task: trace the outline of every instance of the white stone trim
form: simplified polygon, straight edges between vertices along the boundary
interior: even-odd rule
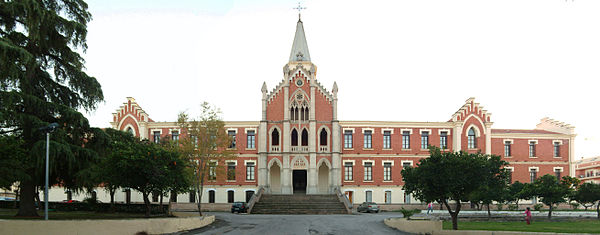
[[[249,130],[250,131],[254,131],[256,136],[257,132],[257,128],[244,128],[245,133],[247,134]]]
[[[343,131],[341,132],[344,133],[347,131],[351,131],[353,135],[355,132],[355,128],[342,128]]]
[[[209,165],[211,163],[215,163],[215,166],[218,166],[218,161],[216,160],[209,160]]]
[[[159,132],[162,136],[162,129],[150,129],[150,133],[151,133],[153,137],[154,133],[155,132]]]
[[[560,170],[558,171],[563,172],[564,168],[562,167],[553,167],[553,172],[556,172],[556,170]]]
[[[401,134],[402,134],[406,131],[408,131],[411,136],[413,133],[413,129],[401,129]]]
[[[355,160],[343,160],[343,165],[346,165],[344,164],[348,162],[352,163],[353,167],[355,164]]]
[[[354,192],[352,193],[356,192],[355,189],[344,189],[344,193],[347,192]]]
[[[394,133],[394,129],[392,128],[382,128],[381,130],[381,134],[384,134],[385,131],[390,131],[390,135],[391,134],[393,135]]]
[[[227,128],[226,132],[227,131],[228,134],[229,132],[230,131],[234,131],[234,132],[237,136],[237,132],[238,128]]]
[[[252,191],[256,193],[256,189],[245,189],[244,192]]]
[[[537,145],[538,144],[538,140],[536,139],[530,139],[529,141],[528,139],[528,144],[529,144],[533,143]]]
[[[438,135],[439,133],[440,137],[442,132],[446,132],[448,137],[449,136],[451,135],[451,129],[438,129]]]
[[[362,164],[364,167],[365,163],[371,163],[373,167],[374,165],[375,167],[375,160],[362,160]]]
[[[563,145],[563,141],[561,140],[552,140],[553,146],[555,143],[559,143],[559,145]]]
[[[531,172],[533,170],[531,169],[535,169],[535,171],[539,173],[539,167],[535,166],[531,166],[533,167],[528,167],[528,172]]]
[[[429,133],[427,134],[432,134],[432,133],[431,129],[419,129],[419,132],[421,135],[425,132]]]
[[[392,160],[382,160],[382,166],[384,166],[386,162],[387,163],[391,163],[391,166],[394,166],[394,161]]]
[[[501,143],[505,144],[506,142],[510,142],[510,144],[514,144],[514,140],[512,139],[503,139],[503,142]]]
[[[226,167],[227,165],[228,167],[229,163],[234,163],[235,166],[237,166],[237,160],[225,160]]]
[[[208,193],[210,191],[215,191],[215,194],[217,190],[214,188],[207,188],[204,190]],[[215,197],[216,199],[216,194]]]
[[[244,165],[247,166],[249,162],[250,164],[250,162],[254,163],[255,168],[256,166],[256,160],[244,160]]]
[[[172,134],[173,131],[177,131],[180,136],[181,134],[181,132],[179,128],[169,128],[169,134]]]
[[[513,171],[514,173],[514,167],[510,166],[511,167],[504,167],[504,169],[510,169],[512,173]]]
[[[228,188],[224,191],[228,192],[229,191],[233,191],[235,193],[236,190],[232,188]]]
[[[135,126],[132,125],[132,124],[128,124],[124,126],[122,130],[123,131],[127,132],[127,129],[130,128],[133,130],[133,135],[136,136],[136,130]]]
[[[372,128],[362,128],[362,132],[364,135],[365,131],[371,131],[372,135],[374,133],[374,129]]]
[[[363,192],[366,192],[364,193],[371,191],[369,192],[373,192],[373,189],[364,189]],[[373,198],[372,197],[372,199],[373,199]]]
[[[409,162],[411,167],[414,166],[413,163],[413,161],[411,160],[401,160],[401,165],[403,166],[405,162]]]
[[[465,136],[468,136],[469,131],[472,127],[475,131],[475,136],[477,137],[481,137],[481,130],[479,130],[479,127],[475,126],[477,125],[471,124],[464,130],[466,130],[465,132]]]

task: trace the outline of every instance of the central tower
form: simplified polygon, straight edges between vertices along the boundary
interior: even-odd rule
[[[262,88],[262,116],[259,128],[259,185],[265,188],[267,193],[278,194],[304,193],[309,194],[331,194],[341,184],[340,159],[341,140],[340,136],[341,132],[337,116],[337,86],[334,81],[332,92],[327,91],[316,79],[317,69],[316,65],[312,63],[302,21],[298,19],[289,60],[283,67],[283,80],[269,93],[265,82]]]

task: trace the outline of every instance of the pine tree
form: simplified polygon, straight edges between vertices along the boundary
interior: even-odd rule
[[[86,48],[87,23],[92,19],[86,4],[83,0],[0,0],[0,135],[16,136],[23,141],[22,147],[27,153],[23,161],[23,170],[27,177],[21,177],[20,182],[21,198],[18,216],[37,216],[34,204],[34,198],[37,187],[44,184],[45,135],[37,129],[53,122],[59,123],[58,131],[52,132],[50,166],[50,184],[60,183],[63,187],[78,189],[78,172],[87,168],[96,156],[95,152],[84,146],[100,131],[90,128],[87,120],[77,109],[94,110],[99,102],[104,101],[101,86],[95,78],[88,75],[84,70],[84,60],[77,50],[85,52]]]

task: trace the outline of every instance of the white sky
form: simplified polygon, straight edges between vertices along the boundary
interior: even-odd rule
[[[341,1],[302,1],[307,9],[301,13],[312,60],[318,67],[317,78],[329,91],[336,80],[339,87],[339,120],[446,121],[472,96],[492,114],[493,128],[532,129],[545,116],[574,125],[578,134],[576,141],[576,158],[598,156],[600,143],[598,80],[600,76],[600,0],[507,0],[499,1],[473,0]],[[129,96],[134,97],[154,121],[174,121],[181,110],[197,115],[201,101],[208,101],[221,109],[225,120],[261,120],[261,85],[265,80],[270,91],[283,79],[282,68],[288,61],[297,19],[296,0],[229,1],[225,0],[203,1],[87,0],[94,18],[88,27],[88,49],[85,55],[88,73],[98,79],[104,91],[105,101],[95,112],[86,114],[93,126],[108,127],[113,113]]]

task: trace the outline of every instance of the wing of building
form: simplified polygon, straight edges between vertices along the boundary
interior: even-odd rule
[[[238,154],[237,160],[225,162],[235,173],[234,177],[219,174],[205,189],[208,196],[203,199],[207,202],[223,203],[244,200],[261,186],[270,194],[290,194],[295,193],[318,194],[329,194],[340,188],[354,204],[371,200],[383,204],[404,204],[417,202],[402,191],[403,182],[400,172],[403,168],[416,166],[419,160],[428,157],[428,146],[433,145],[452,151],[480,152],[498,155],[510,163],[513,181],[529,182],[543,174],[574,175],[574,170],[570,166],[573,156],[574,127],[548,118],[543,118],[535,128],[526,130],[516,129],[493,129],[492,115],[471,97],[462,104],[457,104],[458,110],[446,117],[439,117],[440,122],[366,121],[348,121],[338,120],[338,87],[335,82],[331,90],[326,89],[317,78],[317,66],[312,63],[302,21],[298,21],[289,60],[283,67],[283,79],[270,90],[264,82],[262,88],[262,103],[262,115],[258,121],[226,122],[228,132],[236,142],[232,147]],[[128,99],[113,115],[112,126],[116,129],[128,131],[142,138],[157,141],[161,138],[178,138],[182,133],[174,122],[154,122],[133,97]],[[188,201],[187,195],[180,195],[180,200]]]
[[[574,162],[575,168],[575,176],[580,179],[584,183],[588,182],[593,183],[600,184],[600,156],[596,157],[582,159]]]

